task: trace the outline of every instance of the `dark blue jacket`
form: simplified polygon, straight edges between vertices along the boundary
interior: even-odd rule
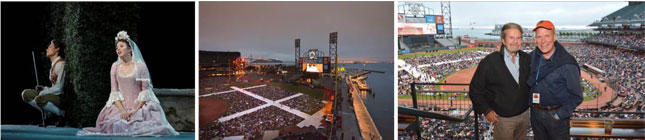
[[[574,57],[571,55],[556,41],[554,46],[555,48],[553,55],[548,59],[544,59],[541,52],[538,47],[533,51],[531,53],[531,71],[527,83],[530,88],[530,94],[535,93],[540,93],[540,105],[549,106],[559,106],[561,107],[554,112],[562,119],[569,118],[577,106],[583,101],[580,71],[579,66]],[[532,105],[532,99],[529,99],[529,105]],[[537,77],[539,71],[539,76]]]

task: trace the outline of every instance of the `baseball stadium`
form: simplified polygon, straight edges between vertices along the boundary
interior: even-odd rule
[[[399,52],[396,69],[398,73],[397,89],[398,103],[398,139],[492,139],[493,125],[482,116],[474,113],[472,102],[469,98],[469,84],[481,60],[490,53],[499,50],[501,43],[500,39],[486,39],[464,36],[452,37],[450,6],[449,2],[441,2],[442,13],[433,15],[422,3],[405,2],[400,4],[398,21],[399,35],[398,48]],[[575,110],[571,118],[570,127],[571,139],[643,139],[645,135],[645,109],[644,105],[645,79],[643,75],[645,71],[645,33],[645,2],[628,2],[626,6],[603,17],[593,17],[599,20],[588,24],[589,30],[556,30],[558,40],[570,54],[574,56],[579,65],[583,90],[583,101]],[[523,29],[521,52],[531,53],[536,47],[531,29]],[[423,25],[435,26],[436,28],[426,30],[418,27],[418,30],[428,32],[413,32],[413,25]],[[428,19],[428,17],[442,17],[442,21],[416,20],[416,18]],[[499,35],[500,25],[496,25],[489,35]],[[527,138],[533,139],[533,133],[530,129]],[[609,133],[607,133],[607,125],[610,120]],[[444,24],[439,32],[439,23]]]

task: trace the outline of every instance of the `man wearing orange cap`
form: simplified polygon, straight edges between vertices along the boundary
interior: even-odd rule
[[[573,111],[583,100],[582,94],[583,90],[580,84],[580,71],[579,66],[574,57],[568,53],[556,39],[556,35],[554,26],[549,20],[543,20],[538,22],[534,30],[534,37],[537,47],[531,54],[531,70],[527,83],[530,88],[530,98],[529,106],[531,106],[531,126],[536,140],[563,140],[570,139],[570,135],[569,131],[570,127],[569,121]]]

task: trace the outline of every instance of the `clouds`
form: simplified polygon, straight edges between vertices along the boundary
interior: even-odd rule
[[[393,60],[393,14],[393,2],[200,2],[200,50],[221,51],[240,51],[242,56],[267,57],[290,61],[294,59],[294,39],[301,38],[301,52],[311,49],[318,49],[328,53],[330,32],[339,32],[338,49],[339,59],[352,59]]]
[[[474,26],[485,27],[491,27],[497,24],[502,24],[510,22],[515,22],[527,28],[534,27],[537,21],[545,19],[553,21],[556,26],[567,26],[571,27],[576,26],[580,27],[588,25],[597,20],[623,7],[627,6],[627,2],[451,2],[452,18],[453,26],[458,27],[470,27],[469,22],[477,22]],[[439,2],[422,2],[427,6],[436,10],[441,11]]]
[[[392,60],[394,52],[394,2],[200,2],[199,25],[200,50],[221,51],[240,51],[243,56],[265,57],[281,59],[289,61],[293,59],[294,51],[294,39],[300,38],[302,42],[301,52],[311,49],[318,49],[328,53],[328,40],[330,32],[339,32],[339,59],[357,59]],[[491,28],[496,24],[515,22],[526,28],[533,28],[536,22],[544,19],[551,20],[558,27],[583,27],[627,5],[627,2],[451,2],[452,14],[452,22],[454,27],[474,27]],[[440,2],[421,2],[434,10],[436,14],[441,14]]]

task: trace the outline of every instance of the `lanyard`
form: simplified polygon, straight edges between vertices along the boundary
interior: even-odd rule
[[[536,86],[540,85],[539,84],[538,77],[539,77],[540,69],[542,61],[542,56],[541,54],[539,60],[540,62],[538,66],[536,77]]]

